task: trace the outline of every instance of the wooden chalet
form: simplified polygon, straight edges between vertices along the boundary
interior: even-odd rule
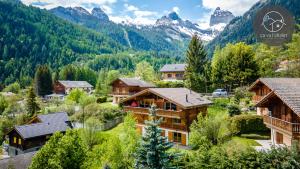
[[[55,81],[54,88],[54,93],[57,94],[68,94],[74,89],[80,89],[87,92],[87,93],[91,93],[93,89],[93,86],[87,82],[85,81],[64,81],[60,80],[56,82]]]
[[[112,92],[111,94],[113,97],[113,103],[117,104],[118,103],[123,99],[124,99],[139,92],[148,88],[152,88],[156,86],[152,84],[136,78],[119,78],[117,79],[111,83],[112,88]]]
[[[31,120],[28,124],[19,126],[15,126],[11,131],[7,133],[6,137],[8,140],[9,145],[8,152],[9,156],[15,156],[19,154],[22,154],[39,150],[46,142],[50,137],[50,136],[56,132],[65,132],[68,128],[72,128],[71,123],[69,122],[67,113],[63,112],[58,113],[48,114],[42,115],[38,115]]]
[[[162,80],[167,81],[176,81],[180,80],[179,81],[184,79],[184,75],[186,64],[168,64],[164,65],[160,70],[161,75],[162,73]]]
[[[168,138],[168,141],[174,142],[183,145],[188,145],[189,135],[190,130],[189,128],[192,123],[197,117],[199,113],[206,115],[208,106],[212,102],[204,98],[199,94],[188,89],[184,88],[149,88],[134,95],[126,99],[121,102],[123,107],[125,111],[132,112],[137,120],[137,129],[140,133],[144,133],[145,120],[148,120],[149,109],[152,104],[155,104],[157,108],[157,116],[163,119],[160,125],[161,129],[164,130],[162,134]]]
[[[257,110],[257,114],[263,116],[264,123],[271,129],[271,139],[274,144],[283,144],[291,146],[292,142],[296,140],[300,142],[300,78],[260,78],[250,87],[250,91],[254,92],[253,100],[256,104]]]

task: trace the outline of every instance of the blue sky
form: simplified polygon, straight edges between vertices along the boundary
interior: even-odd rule
[[[210,16],[214,9],[219,6],[223,9],[231,11],[235,15],[242,15],[246,11],[254,4],[259,0],[22,0],[22,2],[26,4],[48,9],[59,6],[70,7],[81,6],[89,10],[95,7],[100,7],[109,15],[110,19],[116,22],[120,22],[126,20],[134,23],[141,24],[150,24],[154,23],[156,19],[160,18],[162,16],[167,14],[172,11],[176,11],[181,18],[190,20],[194,22],[204,26],[208,24]]]

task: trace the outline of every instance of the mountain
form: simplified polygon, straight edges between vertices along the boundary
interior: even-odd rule
[[[200,36],[202,40],[206,41],[210,41],[213,37],[212,30],[206,30],[200,29],[199,25],[191,22],[192,21],[186,20],[182,20],[178,15],[176,12],[172,12],[167,15],[162,17],[163,18],[158,19],[153,27],[157,29],[157,28],[161,28],[161,30],[165,32],[171,39],[175,39],[179,40],[192,38],[191,37],[195,34],[196,34]]]
[[[62,66],[69,64],[75,61],[84,60],[95,55],[106,54],[110,54],[126,50],[126,47],[115,41],[108,36],[98,32],[93,31],[65,21],[44,10],[33,7],[26,6],[21,3],[15,3],[0,1],[0,82],[7,84],[11,83],[18,79],[20,81],[28,81],[29,77],[33,77],[37,65],[42,64],[48,64],[51,68],[55,70]],[[78,11],[84,12],[84,10],[77,8]]]
[[[221,10],[220,7],[217,7],[213,13],[210,18],[210,26],[213,26],[221,23],[225,23],[226,24],[230,22],[234,17],[234,15],[229,11]]]
[[[249,44],[253,44],[253,43],[257,42],[257,40],[254,34],[254,33],[252,25],[256,12],[264,7],[272,5],[278,5],[285,8],[293,14],[297,23],[299,24],[300,22],[299,17],[300,19],[300,1],[298,0],[261,0],[255,4],[246,12],[245,12],[243,16],[236,17],[230,21],[230,23],[226,26],[222,32],[211,41],[207,44],[208,53],[211,57],[216,46],[224,47],[227,43],[234,43],[243,41]]]
[[[105,34],[124,46],[137,50],[143,50],[147,51],[151,50],[160,51],[165,51],[169,50],[178,51],[183,51],[184,49],[180,43],[181,42],[168,41],[165,37],[160,34],[156,32],[152,32],[148,29],[141,29],[133,25],[127,25],[117,24],[109,20],[109,17],[99,8],[94,8],[91,13],[85,10],[80,7],[68,8],[61,7],[57,7],[50,10],[50,12],[59,17],[65,20],[78,24]]]

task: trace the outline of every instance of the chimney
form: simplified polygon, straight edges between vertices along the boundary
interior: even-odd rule
[[[186,102],[188,102],[188,94],[186,94]]]

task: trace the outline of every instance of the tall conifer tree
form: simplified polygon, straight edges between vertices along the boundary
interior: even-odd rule
[[[194,35],[189,45],[186,56],[186,60],[187,66],[185,72],[185,86],[190,89],[199,92],[206,92],[206,87],[208,79],[206,74],[208,61],[206,52],[202,43],[200,39],[197,35]]]
[[[41,65],[40,67],[39,65],[35,74],[35,89],[37,94],[41,96],[47,95],[52,93],[53,87],[52,75],[50,71],[50,70],[47,65]]]
[[[145,126],[146,131],[144,136],[142,137],[142,141],[140,146],[136,154],[136,159],[135,168],[138,169],[144,168],[147,169],[168,169],[173,168],[172,165],[172,161],[174,160],[175,156],[172,155],[167,152],[172,146],[172,144],[171,143],[167,141],[165,137],[161,136],[162,130],[159,128],[160,120],[157,119],[155,106],[151,106],[150,110],[150,121],[146,121],[146,128]]]
[[[31,117],[39,110],[39,108],[38,104],[36,100],[36,93],[35,95],[34,90],[31,86],[28,91],[26,103],[26,107],[28,115]]]

